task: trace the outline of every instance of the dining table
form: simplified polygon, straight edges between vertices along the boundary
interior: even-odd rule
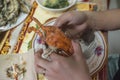
[[[13,53],[25,53],[29,51],[30,49],[34,48],[34,44],[37,44],[35,43],[36,33],[34,32],[29,32],[29,27],[33,26],[36,27],[37,27],[35,22],[33,21],[33,17],[34,17],[39,20],[41,24],[49,24],[49,22],[60,16],[62,14],[68,11],[76,10],[79,11],[103,11],[107,9],[107,3],[105,1],[107,0],[96,0],[84,1],[78,0],[74,6],[73,6],[69,9],[65,11],[61,12],[53,12],[45,10],[39,6],[39,4],[35,1],[34,1],[31,9],[27,17],[18,25],[13,28],[6,31],[0,32],[0,55],[5,55]],[[108,45],[107,40],[107,32],[101,31],[100,30],[100,35],[101,33],[103,40],[104,38],[105,49],[104,53],[105,55],[103,63],[100,66],[98,70],[91,74],[92,80],[107,80],[107,57],[108,53],[107,46]],[[42,75],[38,74],[38,80],[46,80],[44,76],[45,75]]]

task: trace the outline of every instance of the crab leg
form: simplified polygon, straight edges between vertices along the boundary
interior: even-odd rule
[[[49,46],[49,47],[43,50],[44,51],[42,55],[42,58],[47,59],[50,61],[49,55],[53,54],[52,53],[52,52],[56,52],[57,50],[57,48],[55,47]]]
[[[37,29],[33,27],[29,27],[28,31],[29,33],[33,31],[39,35],[41,37],[43,37],[42,33]]]
[[[54,50],[49,48],[45,49],[47,50],[43,50],[46,51],[42,54],[42,58],[47,59],[48,59],[49,55],[53,52],[54,52]]]
[[[39,29],[41,32],[44,38],[46,37],[45,34],[45,32],[43,26],[37,19],[33,17],[33,20],[38,24],[39,28]]]

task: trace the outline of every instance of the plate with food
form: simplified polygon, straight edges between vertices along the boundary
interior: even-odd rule
[[[5,31],[15,27],[24,21],[28,15],[30,11],[33,1],[34,0],[1,0],[0,3],[0,31]]]
[[[89,45],[85,43],[85,42],[81,40],[80,42],[84,56],[88,65],[90,74],[91,74],[91,76],[98,72],[100,70],[101,70],[104,65],[106,61],[107,55],[107,47],[105,39],[102,33],[103,32],[97,31],[95,33],[94,31],[94,36],[95,36],[93,40]],[[36,51],[40,49],[40,48],[45,49],[46,49],[46,46],[42,45],[45,43],[41,41],[43,40],[41,39],[44,39],[39,36],[43,35],[41,36],[46,38],[47,41],[48,41],[47,45],[48,43],[47,47],[51,47],[49,48],[53,49],[53,52],[56,48],[56,47],[52,47],[55,46],[58,44],[60,44],[60,46],[62,45],[62,48],[59,48],[59,47],[58,45],[57,48],[58,48],[60,49],[58,50],[63,52],[62,53],[65,53],[63,54],[60,53],[62,52],[59,52],[60,55],[67,56],[71,56],[73,51],[72,47],[71,46],[70,40],[65,38],[62,35],[61,37],[61,33],[57,33],[59,34],[56,33],[60,31],[55,32],[57,31],[52,31],[58,36],[52,36],[53,34],[49,33],[51,30],[53,29],[48,30],[50,29],[46,28],[48,29],[44,28],[41,29],[46,30],[46,33],[44,33],[40,28],[40,30],[33,28],[31,28],[31,31],[35,31],[36,33],[35,37],[34,37],[32,45],[35,50]],[[52,27],[56,20],[57,19],[51,19],[47,21],[44,25],[44,26],[42,24],[41,26],[45,27],[51,27],[50,26]],[[48,58],[48,57],[50,54],[51,50],[49,49],[48,48],[47,52],[44,53],[49,53],[41,56],[44,58]],[[41,25],[40,24],[41,23],[37,22],[39,26]],[[71,54],[66,54],[66,52],[68,52]],[[48,33],[50,34],[49,35],[48,37],[47,35]],[[62,43],[63,41],[64,43],[64,44]],[[44,37],[46,36],[47,36],[47,37]],[[59,38],[60,36],[60,40]],[[42,33],[39,33],[40,32]]]
[[[36,0],[40,7],[46,10],[56,12],[64,11],[75,5],[75,3],[78,1],[76,0]]]
[[[33,50],[29,50],[28,53],[24,53],[12,54],[4,55],[0,55],[0,80],[37,80],[36,74],[34,66],[34,52]]]

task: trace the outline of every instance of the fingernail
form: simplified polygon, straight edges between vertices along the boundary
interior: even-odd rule
[[[79,40],[75,39],[74,38],[73,42],[78,43],[79,43]]]

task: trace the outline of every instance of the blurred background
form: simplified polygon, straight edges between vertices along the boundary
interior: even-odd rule
[[[120,41],[119,43],[120,39],[120,30],[116,31],[109,31],[108,34],[108,38],[109,48],[108,52],[109,50],[109,54],[114,53],[120,53]],[[110,0],[109,9],[120,8],[120,0]]]

